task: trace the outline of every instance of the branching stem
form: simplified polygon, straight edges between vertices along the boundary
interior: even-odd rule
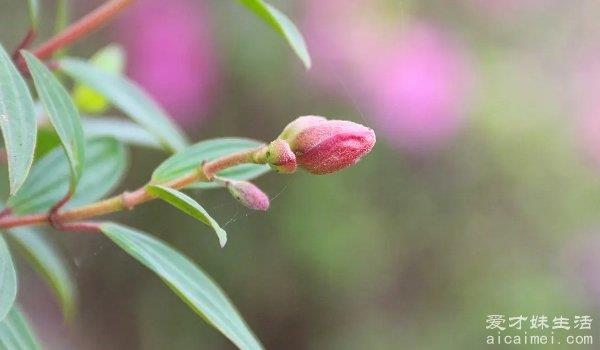
[[[124,210],[130,210],[143,203],[153,200],[155,197],[149,193],[145,185],[132,192],[126,192],[104,200],[72,209],[63,211],[52,210],[48,213],[17,216],[7,215],[0,218],[0,228],[7,228],[30,225],[51,224],[57,228],[69,231],[97,231],[97,224],[90,222],[77,222],[77,221]],[[234,153],[202,164],[196,169],[162,185],[176,189],[182,189],[193,183],[202,181],[209,182],[213,180],[215,173],[239,164],[248,163],[265,164],[264,154],[266,145],[252,150]]]
[[[155,198],[146,189],[145,185],[132,192],[125,192],[121,194],[95,203],[64,211],[59,210],[68,201],[69,197],[62,198],[48,213],[17,216],[10,214],[10,207],[0,214],[0,228],[6,228],[31,225],[49,224],[64,231],[74,231],[97,232],[99,225],[93,222],[83,222],[79,220],[103,215],[123,210],[130,210],[139,205]],[[127,6],[135,0],[110,0],[105,3],[76,22],[70,25],[32,51],[36,56],[43,60],[51,57],[53,53],[71,44],[100,27],[112,19]],[[211,182],[218,171],[243,163],[256,163],[265,164],[265,146],[253,150],[236,153],[202,164],[197,169],[162,185],[177,189],[181,189],[195,182],[203,181]],[[19,53],[18,49],[13,57],[22,71],[26,72],[26,65]],[[30,31],[18,48],[27,47],[34,37],[35,33]]]

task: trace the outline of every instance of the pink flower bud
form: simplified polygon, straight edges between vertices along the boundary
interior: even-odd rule
[[[373,130],[357,123],[339,120],[328,120],[322,117],[306,116],[297,119],[286,127],[280,137],[288,142],[296,156],[296,160],[299,166],[314,174],[327,174],[340,170],[356,163],[365,155],[370,152],[377,140]]]
[[[267,163],[275,170],[281,173],[289,174],[295,172],[297,166],[296,162],[296,158],[289,145],[287,142],[281,139],[276,139],[275,141],[271,142],[268,148],[267,159]]]
[[[286,126],[278,138],[288,141],[295,139],[298,134],[303,130],[309,127],[328,120],[320,116],[302,116],[297,118]]]
[[[247,181],[226,180],[226,185],[232,196],[242,204],[250,209],[266,211],[269,207],[269,198],[263,191],[253,184]]]

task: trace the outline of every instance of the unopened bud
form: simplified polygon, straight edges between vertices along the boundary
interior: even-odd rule
[[[242,204],[247,207],[254,210],[259,210],[266,211],[269,207],[269,198],[262,190],[255,185],[247,181],[226,180],[226,185],[232,196]]]
[[[280,137],[287,142],[295,155],[297,165],[314,174],[327,174],[340,170],[356,163],[365,155],[371,151],[376,141],[376,137],[373,130],[357,123],[339,120],[328,120],[322,117],[312,116],[304,116],[296,119],[285,128]]]
[[[295,172],[297,166],[296,162],[296,158],[289,145],[287,142],[281,139],[277,139],[268,145],[267,162],[271,167],[271,168],[281,173],[289,174]]]
[[[325,117],[317,116],[302,116],[297,118],[286,126],[278,138],[285,140],[293,147],[293,142],[296,138],[299,133],[306,129],[317,124],[328,121]]]

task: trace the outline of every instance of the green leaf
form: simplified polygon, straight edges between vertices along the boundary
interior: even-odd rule
[[[221,247],[224,247],[227,241],[227,234],[202,206],[193,199],[185,194],[172,188],[156,185],[151,185],[147,187],[148,192],[161,199],[209,226],[214,230],[219,240]]]
[[[74,281],[68,264],[53,242],[48,238],[42,230],[31,227],[22,227],[8,230],[11,239],[16,242],[23,252],[25,256],[36,270],[41,274],[54,291],[59,300],[62,307],[63,314],[69,319],[73,316],[75,309],[77,297],[77,293]]]
[[[61,146],[60,140],[56,132],[49,126],[42,126],[38,128],[38,132],[37,136],[35,152],[35,159],[39,159],[48,153],[56,148]],[[64,151],[63,154],[64,157]]]
[[[118,183],[124,174],[126,167],[126,155],[123,145],[111,138],[98,138],[86,141],[86,156],[83,175],[73,197],[66,207],[71,207],[91,202],[101,198],[111,191]],[[30,176],[20,192],[16,196],[9,198],[7,205],[17,214],[22,214],[46,211],[55,203],[64,196],[68,189],[67,182],[69,171],[68,163],[63,155],[62,150],[57,148],[50,152],[36,163]]]
[[[44,106],[48,116],[60,139],[70,164],[71,170],[71,178],[69,192],[74,192],[83,170],[85,155],[85,148],[84,136],[79,115],[68,93],[58,80],[48,69],[43,63],[32,54],[26,51],[21,51],[27,63],[40,99]]]
[[[24,183],[26,179],[33,162],[36,140],[36,131],[37,123],[32,98],[25,82],[1,44],[0,47],[0,125],[6,149],[9,175],[10,194],[14,195]]]
[[[210,324],[220,331],[240,349],[263,349],[261,345],[223,291],[217,286],[214,281],[190,260],[163,242],[144,233],[115,223],[106,223],[101,226],[101,230],[120,247],[144,265],[153,271],[184,301]]]
[[[101,70],[112,75],[122,75],[125,64],[125,53],[120,45],[112,44],[105,47],[99,51],[90,58],[90,63]],[[76,84],[73,90],[73,98],[77,106],[82,113],[95,114],[103,113],[109,106],[108,102],[104,96],[88,86],[81,84]]]
[[[240,2],[248,8],[285,38],[296,54],[302,61],[308,70],[311,66],[311,60],[305,41],[300,32],[291,20],[283,13],[271,5],[262,0],[240,0]]]
[[[96,118],[82,118],[84,132],[87,138],[103,136],[110,136],[124,143],[146,147],[156,149],[163,149],[163,148],[159,140],[153,135],[138,125],[130,121],[122,119],[107,117],[102,117]]]
[[[33,333],[29,324],[17,305],[14,305],[4,320],[0,324],[0,349],[5,350],[33,350],[40,349],[39,344]]]
[[[59,61],[61,69],[80,83],[88,85],[103,95],[114,105],[161,140],[171,151],[178,151],[184,149],[187,145],[186,137],[172,121],[163,109],[136,84],[124,77],[111,75],[81,60],[75,59],[63,59]]]
[[[39,20],[39,1],[37,0],[28,0],[28,5],[29,15],[31,26],[31,28],[35,30],[38,26]]]
[[[210,161],[229,154],[259,147],[265,144],[258,141],[244,138],[219,138],[203,141],[195,144],[182,151],[175,154],[167,159],[156,168],[152,175],[151,183],[163,183],[183,175],[194,170],[198,167],[205,161]],[[259,176],[269,171],[268,165],[250,164],[242,164],[225,170],[218,173],[219,176],[237,180],[248,180]],[[189,187],[200,188],[212,188],[222,186],[215,183],[205,183],[199,182]]]
[[[55,34],[61,31],[68,25],[70,16],[68,0],[56,0],[56,16],[53,30]],[[64,48],[58,52],[62,52],[66,49]]]
[[[17,281],[16,272],[9,249],[4,238],[0,234],[0,320],[4,319],[12,307],[15,301],[17,290]]]

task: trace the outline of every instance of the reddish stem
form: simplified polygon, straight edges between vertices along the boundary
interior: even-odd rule
[[[58,215],[59,210],[70,200],[72,196],[72,192],[70,192],[52,206],[48,212],[48,219],[52,227],[53,227],[59,230],[63,230],[65,226],[61,221]]]
[[[30,28],[23,39],[19,45],[15,50],[12,55],[12,59],[13,61],[17,61],[19,59],[20,55],[20,50],[28,48],[35,38],[36,34],[36,30],[34,28]]]
[[[39,225],[44,223],[48,223],[49,219],[48,214],[29,214],[31,215],[17,216],[6,216],[0,219],[1,224],[0,226],[4,228],[9,228],[22,226],[33,225]]]
[[[135,0],[110,0],[94,10],[76,22],[70,25],[62,31],[53,36],[40,46],[34,50],[34,54],[41,59],[49,58],[53,53],[60,49],[73,43],[93,31],[99,28],[112,19],[122,10],[127,6],[131,4]],[[25,70],[26,67],[23,59],[19,56],[18,61],[19,68]]]
[[[72,223],[66,223],[61,225],[60,229],[61,231],[74,232],[96,233],[101,232],[100,223],[92,222],[76,222]]]

